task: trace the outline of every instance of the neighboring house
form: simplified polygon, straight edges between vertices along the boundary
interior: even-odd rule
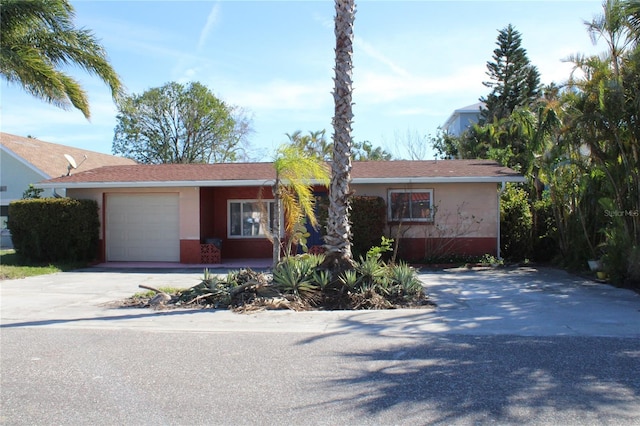
[[[100,208],[100,261],[156,261],[190,263],[211,263],[205,255],[210,242],[222,243],[222,259],[253,258],[270,258],[272,254],[271,244],[264,236],[261,215],[268,214],[272,222],[272,187],[275,175],[272,163],[228,163],[224,164],[191,164],[108,166],[49,180],[36,185],[47,189],[64,187],[71,198],[96,200]],[[430,161],[398,161],[354,162],[352,172],[352,188],[357,195],[381,196],[387,203],[387,236],[400,239],[401,256],[406,259],[422,259],[440,249],[453,253],[473,255],[498,254],[499,234],[499,187],[507,182],[523,182],[524,178],[512,170],[486,160],[434,160]]]
[[[0,229],[2,229],[2,247],[10,247],[10,239],[6,230],[6,223],[8,216],[8,206],[10,202],[22,198],[24,191],[28,189],[29,185],[37,183],[43,180],[80,172],[93,168],[111,165],[131,165],[136,163],[132,160],[101,153],[46,142],[33,138],[27,138],[0,132]],[[41,195],[43,197],[64,196],[64,186],[47,188]],[[78,168],[70,171],[68,161],[65,154],[75,161]]]
[[[450,135],[458,137],[474,124],[478,122],[480,117],[480,111],[485,105],[482,101],[474,104],[461,108],[455,110],[445,123],[443,129]]]

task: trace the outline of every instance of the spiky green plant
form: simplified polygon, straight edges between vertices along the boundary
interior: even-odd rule
[[[388,270],[390,279],[395,287],[395,292],[398,296],[407,297],[411,297],[419,295],[424,289],[422,283],[418,278],[414,268],[403,262],[390,266]]]
[[[304,297],[308,296],[318,290],[318,286],[313,283],[314,266],[315,260],[308,256],[297,256],[283,259],[273,270],[273,281],[276,287],[284,293],[293,294],[297,296]]]
[[[331,282],[331,275],[330,271],[324,270],[318,270],[313,273],[313,282],[318,286],[321,291],[325,291],[328,287]]]
[[[348,291],[355,291],[359,283],[359,278],[356,270],[346,270],[341,273],[339,277],[339,281],[345,286]]]

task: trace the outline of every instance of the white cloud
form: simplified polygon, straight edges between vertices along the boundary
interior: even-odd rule
[[[297,109],[311,110],[320,108],[332,102],[330,82],[307,82],[303,83],[281,80],[273,80],[263,85],[250,87],[229,89],[225,91],[225,98],[232,99],[234,104],[240,105],[253,111]]]
[[[482,82],[485,78],[483,65],[463,68],[452,74],[442,75],[403,76],[365,71],[354,77],[354,97],[373,103],[382,103],[420,96],[439,94],[447,94],[452,96],[458,93],[470,92],[475,93],[482,89]]]
[[[216,2],[213,6],[207,18],[207,20],[200,34],[197,47],[198,51],[202,49],[206,43],[209,36],[215,25],[218,21],[218,19],[220,12],[220,3]]]
[[[403,77],[409,77],[409,72],[398,65],[392,60],[378,50],[372,45],[364,40],[360,37],[354,37],[354,50],[356,49],[360,50],[369,57],[385,65],[392,71],[396,74]]]

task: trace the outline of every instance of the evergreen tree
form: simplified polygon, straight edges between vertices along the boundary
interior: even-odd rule
[[[530,63],[526,51],[521,45],[521,34],[510,24],[500,31],[496,43],[498,47],[493,51],[493,62],[487,62],[487,74],[491,79],[483,85],[492,89],[489,95],[480,99],[485,105],[481,113],[481,124],[490,123],[497,119],[503,119],[507,117],[518,107],[527,106],[538,98],[540,89],[540,76],[537,68]]]

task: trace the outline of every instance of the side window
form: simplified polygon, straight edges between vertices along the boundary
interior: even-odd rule
[[[413,221],[418,222],[433,221],[433,210],[432,205],[433,189],[417,189],[415,190],[389,190],[388,195],[388,217],[389,221]]]

